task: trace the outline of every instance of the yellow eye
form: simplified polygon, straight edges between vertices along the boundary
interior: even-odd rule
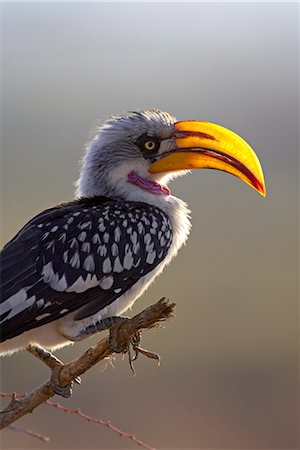
[[[146,141],[144,144],[145,149],[151,151],[152,149],[153,151],[156,146],[156,142],[154,141]]]

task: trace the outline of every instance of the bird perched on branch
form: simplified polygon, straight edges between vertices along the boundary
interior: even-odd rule
[[[238,135],[218,125],[195,121],[177,121],[167,113],[156,110],[147,110],[108,120],[99,130],[87,148],[77,186],[76,199],[43,211],[27,223],[4,248],[1,255],[1,302],[0,306],[1,334],[0,354],[7,354],[34,344],[53,349],[78,341],[110,327],[124,318],[119,316],[127,310],[178,252],[187,239],[190,229],[189,210],[184,202],[172,195],[168,185],[172,179],[192,168],[210,168],[225,171],[238,177],[265,197],[265,187],[262,169],[258,159],[249,145]]]

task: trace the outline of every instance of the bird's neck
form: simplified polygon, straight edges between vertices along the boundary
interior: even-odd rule
[[[171,195],[170,189],[159,182],[161,180],[156,180],[140,175],[144,172],[143,167],[137,169],[130,166],[112,170],[102,171],[97,171],[95,167],[85,163],[81,172],[77,185],[76,197],[89,197],[104,196],[112,198],[121,198],[128,201],[148,203],[161,209],[171,218],[172,217],[176,223],[183,222],[189,229],[189,225],[185,223],[188,216],[188,210],[184,202]]]
[[[84,169],[77,184],[77,188],[76,197],[87,197],[106,196],[112,198],[121,198],[127,201],[134,202],[143,202],[159,208],[165,212],[170,219],[173,231],[173,244],[169,255],[171,259],[185,242],[188,236],[191,227],[190,220],[190,212],[185,202],[170,194],[170,190],[156,181],[147,179],[142,177],[130,176],[131,182],[128,179],[128,172],[122,171],[113,175],[113,179],[109,179],[109,171],[105,180],[95,179],[93,176],[95,172],[90,173]],[[113,186],[113,188],[107,189],[107,186]],[[101,176],[105,176],[102,172]]]

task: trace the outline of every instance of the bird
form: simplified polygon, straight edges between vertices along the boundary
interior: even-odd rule
[[[196,120],[179,121],[168,113],[155,109],[128,112],[122,116],[112,116],[96,129],[95,135],[86,147],[74,199],[43,211],[30,220],[1,251],[1,293],[0,314],[1,332],[0,356],[9,355],[34,343],[51,351],[87,338],[109,328],[114,324],[126,319],[123,315],[171,261],[186,242],[191,228],[190,212],[186,202],[172,195],[169,185],[172,180],[194,169],[209,168],[227,172],[239,178],[264,197],[266,193],[263,171],[259,160],[254,151],[247,142],[234,132],[220,125]]]

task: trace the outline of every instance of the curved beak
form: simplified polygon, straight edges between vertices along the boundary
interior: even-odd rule
[[[197,168],[209,168],[224,171],[232,174],[239,178],[249,185],[265,197],[266,195],[266,190],[262,168],[258,158],[248,143],[235,133],[219,125],[207,122],[193,121],[183,121],[175,123],[175,148],[171,151],[164,154],[150,166],[149,173],[157,173]]]

